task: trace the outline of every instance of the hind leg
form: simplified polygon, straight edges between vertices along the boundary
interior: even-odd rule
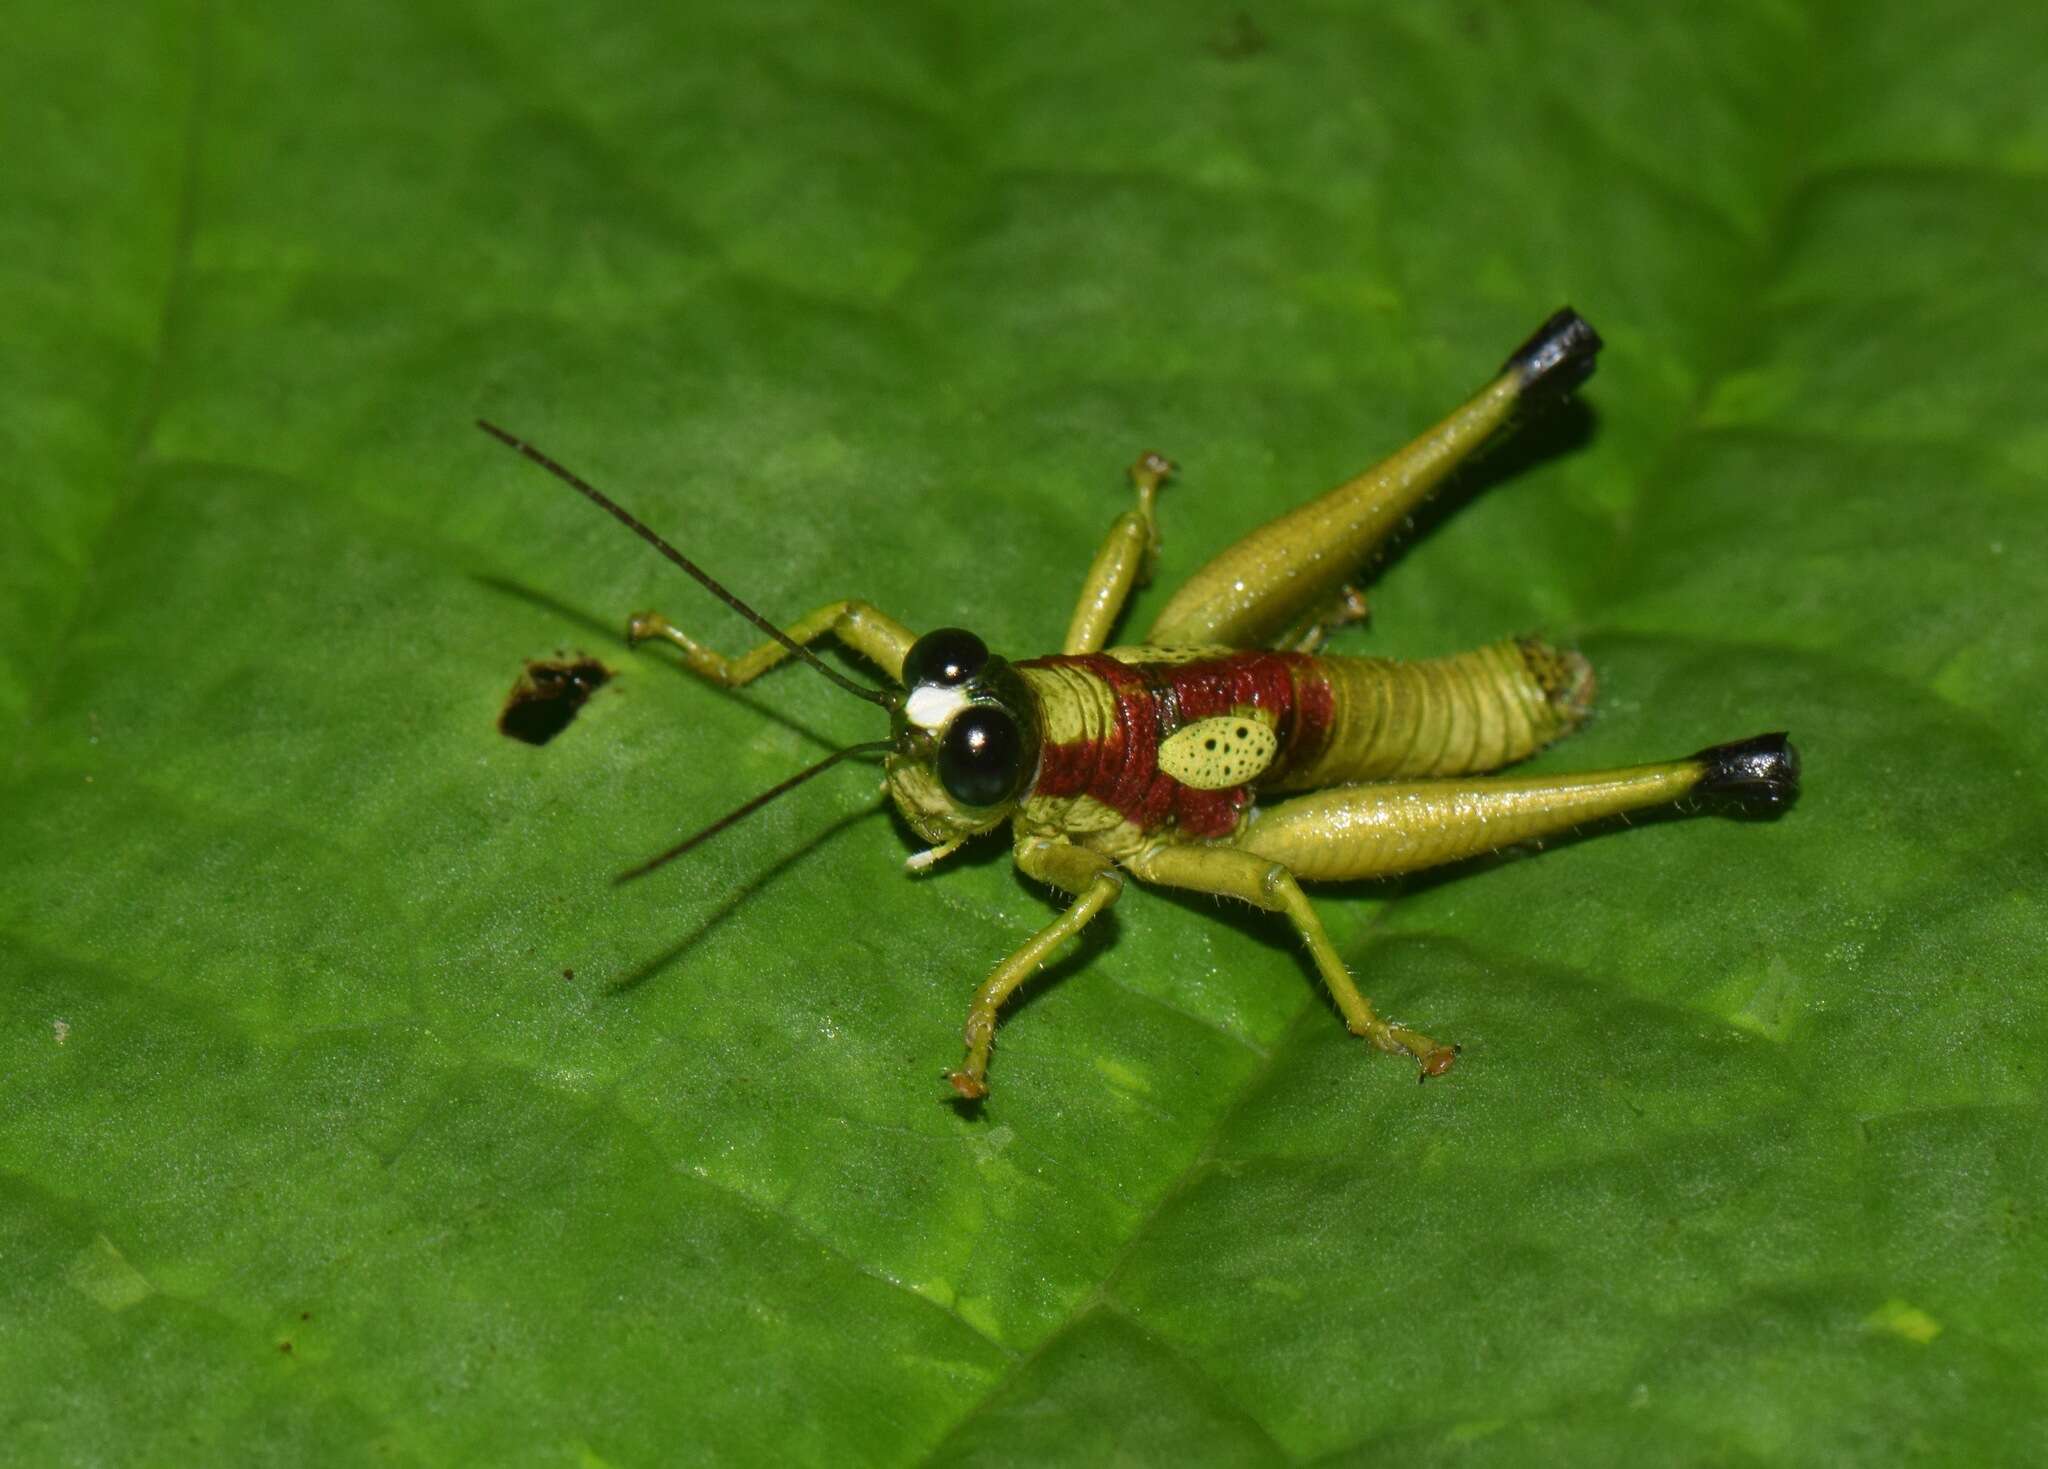
[[[1630,811],[1669,804],[1692,795],[1713,795],[1761,810],[1782,805],[1797,795],[1798,754],[1782,733],[1707,749],[1682,760],[1600,771],[1520,777],[1471,777],[1330,787],[1259,810],[1231,846],[1253,855],[1280,862],[1305,880],[1347,880],[1392,876],[1454,862]]]
[[[1477,778],[1337,787],[1259,811],[1243,833],[1230,844],[1169,846],[1126,863],[1141,880],[1234,897],[1289,916],[1350,1028],[1383,1050],[1412,1054],[1426,1078],[1449,1070],[1457,1050],[1379,1016],[1355,983],[1300,888],[1298,879],[1340,880],[1393,875],[1459,860],[1511,843],[1561,831],[1586,821],[1704,793],[1767,809],[1781,805],[1797,794],[1798,754],[1781,733],[1700,751],[1686,760],[1575,775],[1519,779]]]
[[[1590,374],[1602,341],[1583,319],[1568,309],[1557,313],[1511,356],[1495,379],[1450,416],[1374,468],[1243,538],[1194,574],[1170,599],[1144,641],[1159,646],[1223,644],[1241,648],[1264,646],[1329,605],[1367,557],[1460,464],[1506,425],[1519,407],[1567,394]]]

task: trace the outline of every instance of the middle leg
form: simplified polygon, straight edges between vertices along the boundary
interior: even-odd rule
[[[1283,650],[1314,655],[1320,651],[1331,633],[1343,627],[1366,621],[1370,615],[1370,603],[1364,592],[1354,585],[1343,585],[1329,604],[1310,613],[1276,640],[1275,646]]]
[[[1160,547],[1155,508],[1157,491],[1172,472],[1172,463],[1157,452],[1147,451],[1128,470],[1138,498],[1138,507],[1115,520],[1089,569],[1060,651],[1067,656],[1101,651],[1133,588],[1148,581]]]
[[[1125,864],[1140,880],[1240,899],[1287,916],[1304,943],[1350,1030],[1386,1052],[1410,1054],[1420,1063],[1424,1076],[1440,1075],[1451,1066],[1457,1052],[1416,1031],[1381,1018],[1359,990],[1292,872],[1280,862],[1227,846],[1189,845],[1163,847]]]

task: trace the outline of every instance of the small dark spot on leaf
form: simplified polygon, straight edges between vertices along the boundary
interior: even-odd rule
[[[613,674],[595,659],[529,660],[509,694],[498,721],[499,730],[507,736],[535,746],[544,745],[565,729],[592,694],[610,680]]]
[[[289,1355],[293,1350],[293,1343],[289,1340],[283,1340],[278,1343],[278,1349],[280,1353]]]
[[[575,973],[573,968],[564,968],[561,973],[563,981],[573,981],[575,977]]]
[[[303,1322],[312,1320],[312,1313],[309,1311],[301,1311],[299,1319]]]
[[[1209,48],[1213,55],[1224,61],[1245,61],[1269,49],[1271,44],[1269,36],[1256,24],[1248,13],[1241,11],[1209,41]]]

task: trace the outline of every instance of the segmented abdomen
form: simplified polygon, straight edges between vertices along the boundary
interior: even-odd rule
[[[1335,657],[1313,659],[1314,675],[1326,682],[1333,712],[1321,749],[1306,750],[1259,784],[1268,790],[1302,790],[1360,781],[1425,778],[1491,771],[1529,756],[1582,722],[1590,707],[1594,677],[1584,658],[1525,637],[1442,658],[1412,661]]]

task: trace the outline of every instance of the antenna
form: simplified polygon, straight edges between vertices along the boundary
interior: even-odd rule
[[[874,688],[855,681],[836,671],[701,569],[635,516],[569,469],[540,450],[490,422],[478,418],[476,426],[578,491],[653,547],[710,592],[834,683],[863,699],[893,710],[898,700],[892,691]],[[685,849],[679,848],[639,871],[648,870]],[[720,828],[714,827],[694,838],[692,842]],[[728,821],[754,808],[750,804]],[[799,780],[826,767],[821,764]]]
[[[845,759],[857,755],[890,751],[893,747],[890,741],[880,741],[843,748],[746,802],[666,851],[618,875],[614,884],[622,884],[648,874],[685,853],[793,789]]]

